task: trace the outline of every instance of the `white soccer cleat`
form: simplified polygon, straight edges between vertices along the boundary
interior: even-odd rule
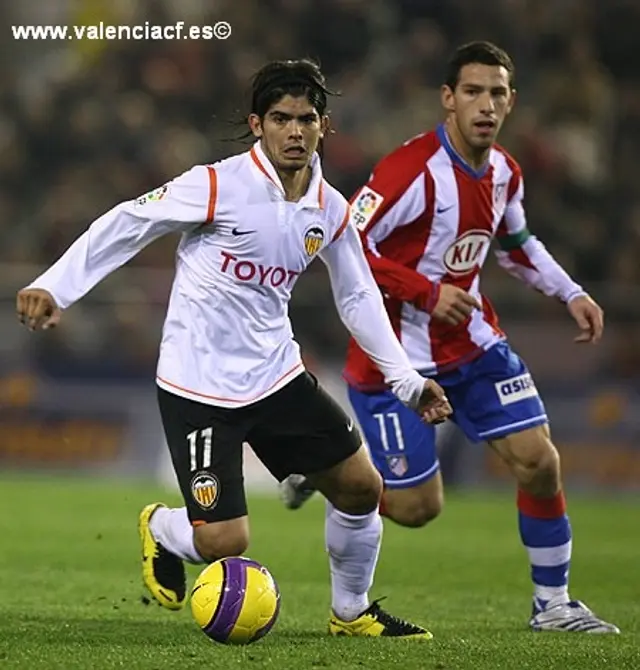
[[[542,610],[534,604],[533,612],[529,624],[533,631],[549,631],[620,634],[618,627],[599,618],[581,601],[572,601],[555,604],[552,599]]]
[[[311,488],[305,476],[297,474],[291,474],[279,484],[280,496],[286,508],[293,510],[300,508],[315,492],[315,489]]]

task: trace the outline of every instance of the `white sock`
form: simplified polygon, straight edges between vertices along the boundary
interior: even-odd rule
[[[193,528],[188,518],[186,507],[172,509],[160,507],[153,514],[150,521],[150,530],[155,540],[161,544],[169,551],[182,559],[195,564],[200,564],[205,562],[195,549],[194,541]]]
[[[356,619],[369,605],[368,592],[372,585],[382,539],[382,521],[377,509],[369,514],[358,516],[345,514],[327,503],[327,510],[325,527],[326,549],[329,554],[332,588],[332,610],[341,620],[348,621]]]
[[[569,602],[570,598],[568,588],[566,585],[557,587],[544,586],[540,585],[535,585],[535,591],[534,596],[538,601],[542,601],[546,603],[553,601],[552,605],[555,605]]]

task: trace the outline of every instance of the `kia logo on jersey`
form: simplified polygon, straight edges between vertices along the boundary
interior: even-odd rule
[[[448,272],[453,275],[458,275],[467,274],[478,266],[481,262],[483,254],[488,247],[491,241],[491,236],[487,231],[481,230],[470,230],[463,234],[450,245],[444,255],[444,264]]]

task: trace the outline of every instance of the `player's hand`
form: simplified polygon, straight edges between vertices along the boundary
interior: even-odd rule
[[[23,289],[17,293],[16,307],[19,320],[32,331],[39,329],[47,329],[55,327],[59,322],[61,315],[61,311],[50,293],[42,289],[33,288],[31,289]]]
[[[568,303],[567,307],[572,317],[573,317],[581,331],[579,335],[575,337],[574,341],[578,343],[598,343],[602,337],[604,326],[604,315],[603,311],[597,303],[588,296],[584,295],[575,298]]]
[[[439,296],[435,306],[431,312],[433,317],[450,325],[454,326],[464,322],[471,314],[474,309],[482,310],[482,306],[479,300],[462,289],[450,284],[441,284]]]
[[[443,423],[452,413],[452,408],[442,387],[436,382],[430,379],[425,379],[425,383],[423,391],[419,401],[418,412],[426,423],[435,424]]]

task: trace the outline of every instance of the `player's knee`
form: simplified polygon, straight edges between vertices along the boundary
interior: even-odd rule
[[[559,471],[559,455],[555,447],[551,441],[544,439],[535,444],[534,443],[520,462],[520,468],[525,474],[525,479],[536,480],[550,480],[555,479]]]
[[[365,448],[361,446],[360,450],[328,471],[308,476],[310,483],[328,499],[334,507],[347,514],[360,515],[368,514],[378,507],[382,495],[383,485],[381,476],[372,463]]]
[[[369,513],[376,509],[379,504],[382,494],[383,486],[381,476],[372,466],[371,468],[364,468],[356,473],[352,473],[348,480],[337,491],[333,501],[334,506],[347,514],[359,515]]]
[[[194,543],[199,555],[208,563],[224,557],[241,555],[247,550],[249,543],[249,530],[246,517],[229,521],[204,524],[195,528],[194,535]]]
[[[387,516],[395,522],[402,526],[412,528],[419,528],[424,526],[438,517],[441,511],[441,507],[430,502],[426,502],[418,506],[405,506],[392,509],[387,508]]]
[[[441,493],[440,495],[432,496],[420,500],[416,506],[406,511],[406,519],[404,525],[411,527],[422,527],[434,520],[440,515],[443,505],[443,497]]]
[[[514,471],[520,485],[533,493],[554,495],[559,485],[560,477],[560,460],[558,452],[551,440],[547,426],[541,426],[535,429],[521,433],[519,438],[512,436],[515,440],[513,449]]]
[[[434,520],[440,515],[444,502],[442,486],[432,486],[425,490],[413,489],[386,490],[384,494],[384,502],[385,516],[402,526],[414,528],[422,527]]]
[[[531,482],[532,492],[536,492],[541,495],[554,495],[560,487],[560,458],[557,450],[549,439],[541,450],[531,477]]]

